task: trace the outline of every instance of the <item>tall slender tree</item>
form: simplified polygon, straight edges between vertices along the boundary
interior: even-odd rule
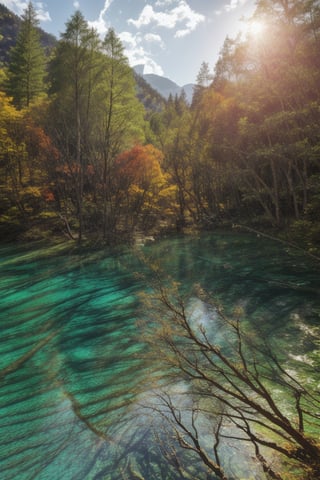
[[[113,29],[109,29],[105,37],[102,48],[104,55],[104,99],[101,105],[103,110],[102,114],[103,118],[100,128],[101,144],[101,149],[103,188],[103,220],[102,230],[103,238],[107,238],[108,230],[112,229],[116,215],[114,214],[111,200],[112,190],[112,183],[111,170],[115,157],[124,149],[132,146],[132,144],[143,141],[144,111],[142,105],[138,100],[136,96],[136,88],[132,70],[129,66],[127,57],[124,54],[124,49],[120,40],[115,33]]]
[[[50,66],[52,85],[51,91],[54,95],[52,103],[52,126],[57,145],[62,153],[61,175],[70,188],[64,189],[66,212],[76,217],[79,228],[78,237],[80,242],[85,231],[101,229],[102,237],[106,238],[113,234],[118,208],[113,197],[114,186],[112,180],[113,161],[120,152],[144,140],[144,108],[137,99],[133,74],[129,66],[120,41],[116,36],[113,30],[109,30],[103,43],[100,42],[96,32],[89,27],[82,14],[78,10],[66,25],[66,30],[58,44],[55,57]]]
[[[70,189],[73,193],[71,201],[75,206],[79,226],[78,237],[80,243],[83,235],[83,202],[85,169],[88,164],[87,152],[90,148],[87,143],[94,123],[89,120],[93,117],[92,105],[93,89],[97,87],[97,80],[93,82],[93,78],[100,65],[98,52],[99,48],[99,42],[97,34],[94,30],[90,29],[87,22],[80,11],[76,11],[66,25],[66,30],[63,34],[57,48],[55,57],[52,62],[50,68],[52,80],[52,87],[51,92],[55,95],[52,105],[52,110],[55,121],[54,129],[56,141],[60,150],[63,154],[62,157],[68,173],[68,177],[72,185]]]
[[[19,108],[28,107],[31,101],[45,91],[44,76],[45,78],[45,54],[40,42],[40,35],[37,29],[38,23],[37,15],[32,3],[30,1],[22,17],[21,27],[18,35],[16,44],[11,51],[8,75],[8,92],[13,98],[15,103]]]

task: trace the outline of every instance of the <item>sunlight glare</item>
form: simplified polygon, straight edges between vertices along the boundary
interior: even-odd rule
[[[257,36],[261,35],[264,31],[265,29],[265,25],[261,22],[256,20],[252,20],[254,21],[248,22],[247,28],[247,32],[248,34],[253,36]]]

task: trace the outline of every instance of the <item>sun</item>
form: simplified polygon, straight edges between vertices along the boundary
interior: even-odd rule
[[[239,33],[240,33],[246,37],[253,38],[257,38],[257,39],[263,35],[267,29],[267,27],[266,23],[260,20],[256,19],[241,19],[242,23],[241,28]]]
[[[266,27],[264,23],[259,21],[260,20],[248,20],[245,25],[243,25],[242,29],[241,29],[244,34],[250,37],[258,37],[264,33]]]
[[[256,20],[252,20],[248,22],[244,32],[251,36],[259,36],[263,33],[265,29],[265,25],[263,22]]]

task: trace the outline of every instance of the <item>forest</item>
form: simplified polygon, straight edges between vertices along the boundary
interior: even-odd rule
[[[197,229],[230,228],[236,225],[276,234],[314,254],[319,253],[320,227],[320,173],[319,166],[320,144],[320,110],[319,99],[320,77],[320,8],[318,0],[258,0],[252,21],[261,21],[267,31],[253,39],[250,35],[226,38],[213,72],[206,62],[202,62],[190,106],[184,94],[161,101],[142,101],[138,94],[138,85],[116,32],[111,27],[103,40],[91,29],[79,10],[66,22],[64,32],[53,48],[44,48],[41,43],[37,17],[31,2],[25,10],[17,38],[0,70],[0,235],[5,239],[71,238],[78,242],[101,242],[112,244],[122,241],[131,242],[137,233],[152,235]]]
[[[202,60],[190,104],[185,94],[164,99],[130,68],[123,45],[112,27],[102,39],[78,10],[67,21],[59,40],[43,38],[34,6],[30,1],[18,23],[14,17],[1,29],[7,10],[0,3],[0,233],[1,255],[0,310],[3,314],[0,363],[0,423],[3,429],[0,463],[4,478],[124,479],[211,480],[316,480],[320,479],[319,408],[319,381],[320,137],[320,0],[257,0],[251,23],[263,25],[262,35],[243,34],[226,38],[214,69]],[[145,248],[131,249],[142,238]],[[121,244],[131,248],[108,248]]]

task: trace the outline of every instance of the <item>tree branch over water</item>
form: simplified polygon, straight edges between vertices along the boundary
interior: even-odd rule
[[[157,395],[161,405],[147,407],[163,414],[173,427],[176,439],[182,447],[194,452],[212,473],[223,479],[228,478],[224,465],[227,459],[220,452],[224,441],[237,438],[251,445],[256,459],[269,479],[280,479],[287,470],[298,469],[302,477],[311,480],[320,478],[320,446],[316,433],[320,426],[319,408],[320,402],[318,392],[313,390],[310,384],[304,385],[289,372],[263,340],[255,338],[243,327],[239,312],[232,318],[228,318],[216,300],[199,286],[194,287],[194,296],[206,306],[207,318],[199,318],[190,306],[190,299],[181,297],[177,283],[165,288],[158,275],[153,286],[154,292],[145,298],[145,311],[149,312],[147,320],[143,325],[145,338],[150,347],[149,358],[160,362],[162,370],[167,372],[166,393],[162,393],[161,386]],[[185,400],[181,403],[176,393],[170,393],[170,380],[173,386],[185,381],[187,390],[184,394]],[[208,429],[211,425],[211,448],[207,446]],[[305,429],[310,417],[313,421],[312,428]]]
[[[242,229],[263,237],[267,238],[274,241],[282,244],[288,247],[292,248],[301,252],[305,255],[317,261],[318,262],[320,262],[320,258],[319,256],[312,253],[296,244],[291,242],[287,240],[284,240],[273,235],[259,231],[251,227],[239,224],[234,224],[234,228]],[[296,287],[297,289],[300,287]]]

